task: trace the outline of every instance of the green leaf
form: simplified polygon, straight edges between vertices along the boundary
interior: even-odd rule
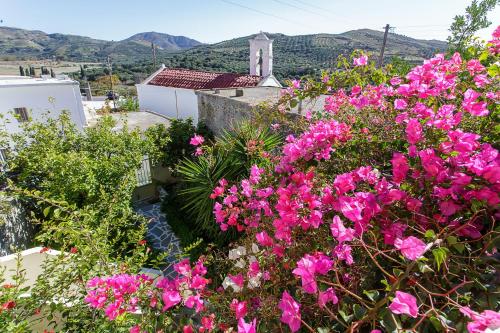
[[[442,263],[444,263],[447,257],[448,249],[443,247],[438,248],[433,250],[432,251],[438,270],[439,272]]]
[[[379,296],[379,292],[376,290],[363,290],[363,294],[365,294],[370,300],[375,302],[378,298]]]
[[[487,71],[490,76],[493,77],[500,75],[500,66],[496,64],[492,64],[492,65],[488,67]]]
[[[338,311],[343,320],[347,323],[351,322],[353,317],[354,316],[350,315],[349,316],[342,310],[340,310]]]
[[[457,237],[453,236],[448,236],[450,237],[446,237],[448,238],[446,239],[449,245],[452,245],[457,243]]]
[[[443,325],[441,321],[441,320],[434,316],[433,316],[429,318],[429,319],[433,326],[436,330],[436,331],[441,332],[443,331]]]
[[[435,237],[435,232],[431,229],[430,229],[426,231],[424,236],[425,236],[426,239],[434,239]]]
[[[43,214],[46,218],[50,213],[51,207],[50,206],[46,207],[43,211]]]
[[[490,54],[486,51],[483,51],[480,55],[478,59],[480,60],[478,61],[482,61],[480,62],[487,60],[487,59],[489,55]]]
[[[366,309],[358,304],[354,304],[353,307],[354,313],[354,317],[359,320],[360,319],[363,317],[366,312]]]
[[[388,281],[384,279],[380,281],[385,287],[385,289],[386,291],[390,291],[391,289],[391,285],[387,282]]]
[[[433,272],[433,269],[428,265],[421,261],[417,261],[417,264],[420,272],[422,273]]]

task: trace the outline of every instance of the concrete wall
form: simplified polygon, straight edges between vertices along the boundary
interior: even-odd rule
[[[32,242],[34,234],[34,229],[32,224],[26,217],[25,211],[17,199],[12,198],[0,197],[0,256],[8,255],[13,252],[12,248],[16,247],[16,250],[23,250],[29,247]]]
[[[188,119],[190,116],[195,124],[198,122],[198,102],[194,90],[169,87],[165,87],[145,84],[138,84],[136,85],[140,109],[151,111],[171,118]]]
[[[250,118],[252,116],[253,110],[252,106],[246,103],[228,98],[222,98],[216,94],[211,95],[209,94],[198,94],[199,117],[200,121],[204,121],[208,128],[216,135],[221,135],[224,129],[229,130],[242,120]]]
[[[13,115],[14,108],[23,107],[27,108],[30,117],[35,121],[43,121],[49,117],[54,118],[58,118],[63,110],[67,110],[70,114],[72,120],[78,128],[82,128],[86,125],[86,121],[80,92],[78,83],[73,84],[56,84],[12,85],[13,86],[4,85],[0,86],[0,113],[3,117],[0,121],[0,126],[10,133],[16,133],[20,132],[20,123]]]

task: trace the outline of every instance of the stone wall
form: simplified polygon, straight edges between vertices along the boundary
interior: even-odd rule
[[[34,234],[34,229],[32,223],[27,218],[26,213],[20,202],[17,199],[11,198],[0,197],[0,256],[8,255],[14,252],[13,250],[24,250],[31,246]]]
[[[253,107],[247,103],[227,98],[220,98],[222,97],[214,93],[213,95],[204,93],[205,94],[197,94],[198,98],[198,106],[199,120],[204,122],[215,135],[221,135],[224,129],[229,130],[242,120],[245,119],[250,118],[253,112]]]

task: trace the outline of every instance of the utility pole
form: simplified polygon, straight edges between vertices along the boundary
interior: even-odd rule
[[[153,63],[153,72],[156,71],[156,48],[153,42],[151,44],[152,51]]]
[[[377,65],[378,68],[382,67],[383,61],[383,57],[387,40],[387,38],[390,26],[389,24],[386,24],[385,29],[384,37],[382,46],[379,57]]]
[[[107,63],[109,72],[109,76],[111,89],[111,94],[113,102],[114,109],[116,110],[116,97],[114,93],[113,81],[112,72],[112,67],[110,59],[110,56],[108,56],[107,59]]]

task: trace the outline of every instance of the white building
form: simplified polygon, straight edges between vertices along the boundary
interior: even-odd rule
[[[43,121],[49,118],[58,118],[64,110],[70,113],[71,120],[81,129],[88,124],[85,115],[80,92],[79,83],[64,76],[53,78],[48,77],[36,78],[20,76],[0,76],[0,127],[11,134],[21,132],[21,123],[31,119],[34,121]]]
[[[214,90],[231,88],[266,87],[281,87],[281,83],[272,75],[272,62],[273,58],[272,49],[273,40],[270,39],[262,32],[250,41],[250,74],[222,73],[181,69],[166,68],[164,65],[142,83],[136,85],[140,109],[157,113],[168,117],[185,119],[191,117],[196,125],[198,119],[198,101],[195,91],[210,89]]]

